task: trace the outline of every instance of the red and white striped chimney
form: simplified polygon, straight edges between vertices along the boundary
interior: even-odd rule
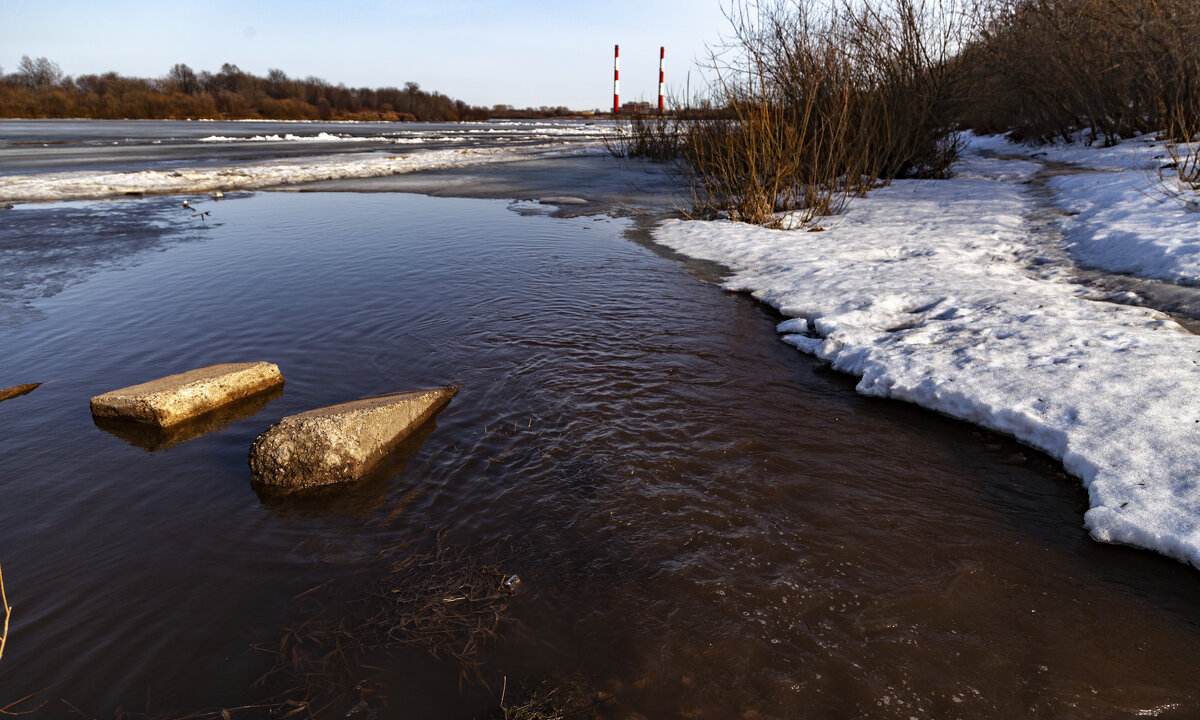
[[[619,45],[614,45],[614,75],[613,98],[613,114],[619,113]]]
[[[658,109],[661,114],[664,109],[664,81],[665,59],[665,45],[660,48],[659,84],[658,85]]]

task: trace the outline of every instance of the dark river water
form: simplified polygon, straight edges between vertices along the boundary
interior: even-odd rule
[[[0,562],[13,620],[0,667],[0,707],[24,697],[33,717],[172,717],[270,703],[278,687],[254,684],[276,660],[253,646],[276,647],[297,626],[335,624],[381,575],[380,551],[407,543],[412,553],[440,541],[461,563],[486,562],[522,579],[478,655],[478,673],[462,679],[460,663],[407,645],[350,661],[345,672],[383,680],[367,701],[379,718],[500,718],[532,685],[574,687],[606,699],[578,718],[1050,718],[1193,717],[1200,715],[1200,579],[1195,570],[1153,554],[1091,542],[1081,527],[1086,495],[1054,462],[1014,442],[903,404],[857,396],[853,382],[779,342],[772,310],[714,285],[721,269],[688,261],[650,243],[647,219],[594,215],[551,217],[528,204],[387,192],[246,193],[201,205],[213,214],[200,221],[172,197],[27,205],[0,214],[0,387],[42,381],[34,392],[0,404]],[[463,388],[435,422],[364,483],[335,495],[291,500],[258,497],[245,459],[252,440],[282,416],[359,397],[452,384]],[[198,437],[147,440],[94,424],[87,406],[92,395],[203,365],[257,360],[277,362],[287,380],[282,394]],[[268,717],[268,708],[231,710],[233,717]],[[352,708],[337,705],[319,716],[342,717]]]

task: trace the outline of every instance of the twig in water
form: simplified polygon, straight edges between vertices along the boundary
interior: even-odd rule
[[[0,634],[0,658],[2,658],[7,638],[11,613],[11,607],[8,605],[4,588],[2,569],[0,569],[0,601],[3,605],[5,614],[3,630]]]
[[[53,686],[27,695],[0,708],[0,715],[9,716],[17,716],[30,715],[40,710],[47,704],[48,700],[44,700],[36,707],[26,710],[13,710],[13,708],[29,700],[49,691]]]

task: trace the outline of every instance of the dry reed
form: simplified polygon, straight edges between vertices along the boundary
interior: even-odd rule
[[[684,132],[684,126],[680,119],[672,114],[662,114],[650,115],[635,112],[617,123],[612,133],[604,138],[605,149],[612,155],[619,158],[642,158],[657,162],[670,162],[675,160],[681,155]]]
[[[480,651],[493,638],[520,579],[501,571],[497,563],[506,559],[510,548],[452,547],[438,534],[431,549],[421,550],[414,542],[381,550],[382,572],[365,593],[348,601],[337,601],[329,584],[319,586],[297,596],[317,608],[300,624],[286,629],[277,646],[257,648],[275,656],[274,667],[256,682],[256,686],[279,688],[274,700],[282,716],[319,717],[334,711],[352,717],[373,715],[375,705],[384,702],[388,671],[370,661],[381,653],[401,647],[414,647],[457,664],[462,682],[482,682]]]
[[[0,657],[2,659],[7,640],[11,615],[11,608],[7,601],[3,578],[2,569],[0,569],[0,602],[3,606],[4,612],[4,617],[3,630],[0,634]]]
[[[960,69],[951,60],[965,26],[953,0],[793,0],[744,0],[729,9],[734,41],[723,56],[714,52],[714,98],[725,113],[688,122],[681,151],[692,188],[692,205],[696,215],[777,226],[786,212],[805,225],[819,215],[834,214],[877,183],[899,177],[938,177],[946,175],[960,145],[954,122],[963,91]]]
[[[596,692],[579,679],[544,680],[522,684],[515,692],[516,702],[508,705],[502,695],[499,711],[491,716],[496,720],[568,720],[572,718],[595,717],[599,706],[604,704]]]

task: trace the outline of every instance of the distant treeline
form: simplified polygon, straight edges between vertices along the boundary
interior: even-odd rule
[[[489,108],[474,106],[439,93],[422,90],[416,82],[406,82],[403,88],[350,88],[313,77],[293,79],[280,69],[271,69],[261,78],[226,62],[217,73],[197,72],[185,64],[175,64],[164,77],[151,79],[124,77],[114,72],[97,75],[65,76],[57,64],[45,57],[32,59],[24,55],[13,74],[0,74],[0,117],[20,118],[245,119],[432,121],[484,120],[493,117],[557,117],[573,115],[566,107],[517,110],[508,105]]]

